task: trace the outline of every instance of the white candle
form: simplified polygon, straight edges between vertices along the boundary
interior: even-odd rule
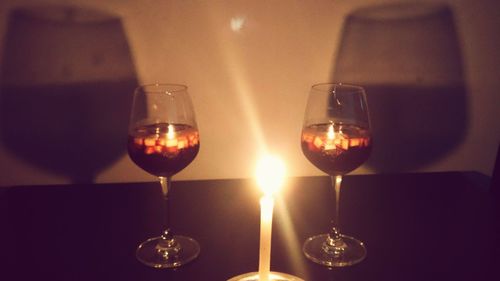
[[[260,230],[260,241],[259,264],[259,281],[269,281],[270,269],[271,240],[272,232],[272,222],[274,202],[274,198],[268,195],[264,195],[260,200],[261,213]]]
[[[260,201],[261,212],[260,231],[259,265],[259,281],[270,281],[271,238],[272,234],[272,223],[274,200],[273,194],[279,190],[283,183],[285,172],[285,167],[283,162],[279,158],[271,156],[263,157],[258,164],[256,174],[258,183],[264,194]]]

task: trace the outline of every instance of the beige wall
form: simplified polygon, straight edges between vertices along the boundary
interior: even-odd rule
[[[289,176],[321,175],[320,171],[310,165],[300,151],[299,138],[308,90],[311,84],[330,80],[342,24],[346,15],[357,8],[377,3],[402,2],[406,1],[319,1],[132,1],[113,0],[109,1],[37,1],[5,0],[0,2],[0,47],[2,49],[8,14],[12,8],[41,3],[84,5],[118,14],[122,19],[129,42],[139,83],[174,82],[187,84],[196,110],[202,145],[198,158],[174,179],[251,178],[259,151],[259,136],[264,138],[270,150],[280,155],[287,163]],[[500,40],[498,36],[500,1],[451,0],[447,1],[454,10],[463,58],[465,81],[469,97],[469,127],[465,140],[448,156],[420,169],[420,171],[475,170],[490,176],[500,138],[499,111]],[[4,147],[0,147],[0,185],[35,184],[69,182],[65,177],[50,173],[22,161]],[[122,182],[152,180],[152,177],[133,165],[126,154],[96,177],[98,182]],[[354,173],[371,173],[369,169],[362,167]],[[235,31],[230,26],[235,27],[239,21],[242,29]]]

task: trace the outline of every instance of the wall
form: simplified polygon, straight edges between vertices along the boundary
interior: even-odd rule
[[[376,4],[406,2],[399,1],[160,1],[38,1],[7,0],[0,2],[0,48],[4,47],[9,13],[12,9],[37,4],[67,4],[98,9],[115,14],[122,20],[138,83],[171,82],[187,84],[196,110],[201,139],[201,150],[194,162],[174,178],[178,180],[251,177],[260,151],[259,140],[264,139],[269,149],[285,158],[290,176],[322,175],[305,158],[300,151],[299,138],[308,90],[312,84],[331,80],[344,20],[348,14],[358,8]],[[500,138],[500,128],[498,122],[500,71],[498,28],[500,19],[497,15],[500,5],[498,1],[457,0],[448,2],[454,13],[464,68],[464,80],[468,95],[468,126],[464,140],[446,156],[414,171],[475,170],[490,176]],[[58,174],[25,161],[4,146],[0,146],[0,185],[63,183],[71,181],[67,175]],[[123,154],[96,174],[95,181],[100,182],[112,182],[153,180],[153,177],[140,170]],[[369,173],[375,172],[368,167],[362,167],[353,173]],[[126,145],[124,135],[124,143],[116,142],[116,146]]]

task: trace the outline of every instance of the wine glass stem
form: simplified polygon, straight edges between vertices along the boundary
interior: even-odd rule
[[[332,223],[332,227],[339,233],[340,223],[339,207],[340,199],[340,190],[342,179],[342,175],[334,175],[336,176],[331,176],[332,184],[334,188],[335,194],[335,203],[336,201],[333,219]]]
[[[343,240],[339,228],[340,224],[339,219],[339,214],[340,192],[340,188],[342,180],[342,175],[331,176],[332,183],[335,193],[335,199],[336,203],[332,221],[332,227],[327,236],[322,246],[322,250],[328,255],[335,257],[339,257],[343,255],[346,245]]]
[[[159,177],[164,201],[164,228],[165,226],[164,235],[171,232],[170,231],[170,218],[169,201],[168,194],[170,190],[171,186],[171,177]]]

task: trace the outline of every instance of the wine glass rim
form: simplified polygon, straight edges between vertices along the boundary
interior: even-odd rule
[[[184,91],[188,89],[187,85],[182,84],[172,83],[150,83],[152,84],[147,84],[139,85],[136,89],[136,91],[142,90],[143,92],[152,93],[156,93],[160,94],[167,93],[172,93]]]
[[[342,87],[345,89],[352,89],[362,91],[364,91],[364,88],[362,86],[353,84],[337,82],[327,82],[325,83],[317,83],[312,85],[311,88],[312,90],[319,91],[325,91],[329,90],[321,87],[326,86],[331,87],[334,86]]]

